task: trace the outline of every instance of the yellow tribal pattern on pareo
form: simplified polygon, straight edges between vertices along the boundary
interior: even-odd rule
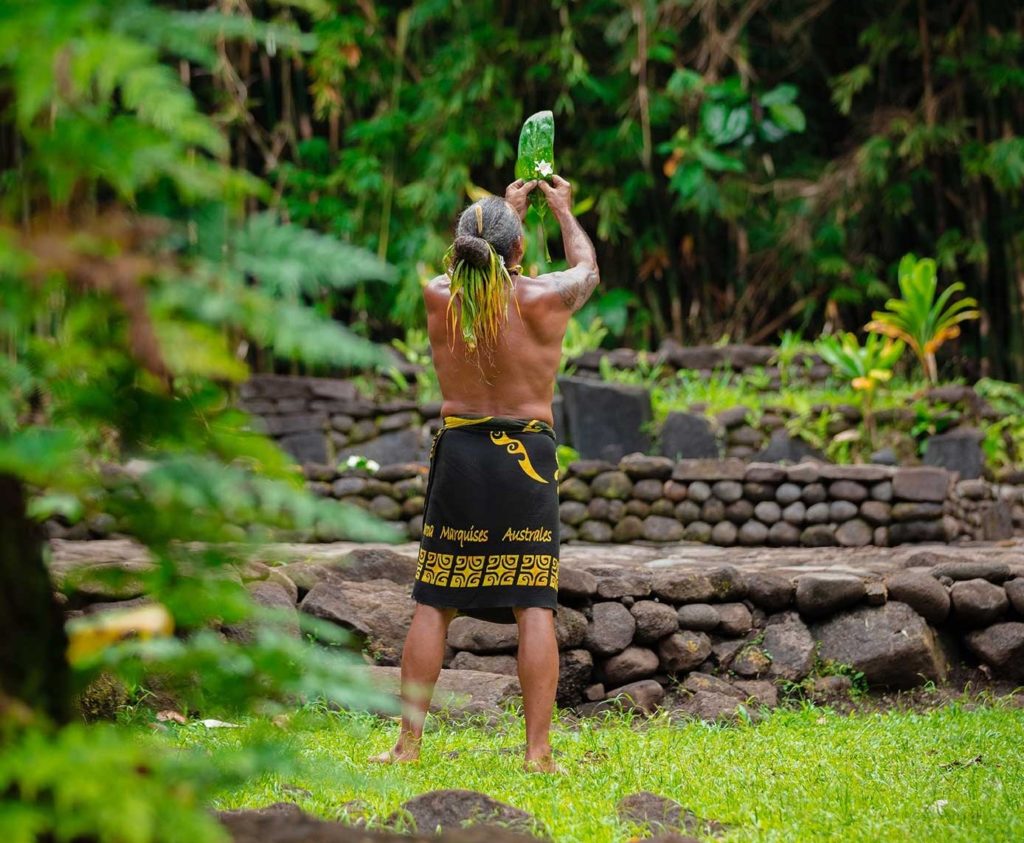
[[[491,431],[490,436],[493,445],[504,446],[509,454],[519,457],[518,465],[526,475],[540,483],[545,484],[549,482],[538,474],[531,462],[523,442],[513,438],[503,431]]]
[[[557,556],[546,554],[521,554],[455,555],[434,552],[421,548],[419,552],[416,579],[427,584],[456,588],[506,586],[536,586],[558,588],[559,561]]]

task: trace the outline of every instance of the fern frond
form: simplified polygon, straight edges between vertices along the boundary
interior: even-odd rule
[[[395,280],[395,270],[371,253],[324,234],[280,222],[272,212],[251,216],[243,229],[233,240],[234,262],[237,267],[257,279],[260,284],[276,294],[293,297],[301,293],[316,295],[325,287],[342,289],[367,280],[391,282]]]

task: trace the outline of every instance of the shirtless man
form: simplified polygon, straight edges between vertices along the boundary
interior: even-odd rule
[[[508,186],[504,201],[492,198],[475,203],[460,216],[449,272],[430,281],[424,292],[433,360],[443,396],[444,442],[435,441],[414,599],[418,600],[402,656],[403,719],[395,748],[371,760],[387,763],[417,761],[425,716],[442,663],[449,624],[457,614],[519,625],[518,674],[522,686],[527,735],[525,767],[528,771],[555,772],[549,735],[559,669],[554,620],[557,593],[558,505],[551,404],[563,339],[570,317],[586,302],[600,280],[594,246],[573,215],[570,182],[554,174],[552,182],[519,180]],[[519,274],[523,251],[522,224],[529,194],[539,187],[561,227],[569,269],[532,278]],[[499,319],[487,322],[487,299],[480,290],[495,292],[498,283],[507,297]],[[466,313],[477,315],[476,326],[464,324]],[[446,532],[460,543],[444,545]],[[499,326],[488,335],[487,324]]]

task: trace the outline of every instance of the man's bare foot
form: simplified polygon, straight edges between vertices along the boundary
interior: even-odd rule
[[[564,774],[565,770],[555,762],[553,755],[548,754],[532,758],[527,758],[524,763],[524,771],[528,773]]]
[[[377,755],[370,756],[368,759],[369,763],[386,764],[415,763],[419,761],[419,747],[413,748],[397,746]]]

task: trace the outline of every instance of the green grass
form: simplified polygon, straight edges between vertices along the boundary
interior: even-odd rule
[[[1024,841],[1024,710],[999,703],[974,709],[953,704],[925,713],[894,712],[843,716],[822,707],[774,711],[757,725],[713,726],[698,722],[672,723],[663,715],[646,722],[623,715],[558,724],[552,738],[560,763],[570,772],[564,777],[532,776],[521,773],[522,720],[510,714],[497,727],[483,723],[452,725],[431,718],[419,766],[375,769],[363,761],[367,755],[387,749],[395,735],[395,723],[366,715],[315,713],[296,718],[288,729],[293,750],[321,771],[285,781],[267,776],[220,800],[218,808],[256,807],[277,801],[292,801],[321,817],[344,820],[349,800],[360,800],[370,815],[382,821],[407,798],[438,788],[470,788],[523,809],[540,819],[558,843],[624,841],[643,830],[619,823],[614,806],[621,797],[646,789],[674,799],[703,817],[729,824],[727,841]],[[191,725],[177,730],[171,739],[190,746],[232,746],[244,741],[249,729],[207,731]]]

